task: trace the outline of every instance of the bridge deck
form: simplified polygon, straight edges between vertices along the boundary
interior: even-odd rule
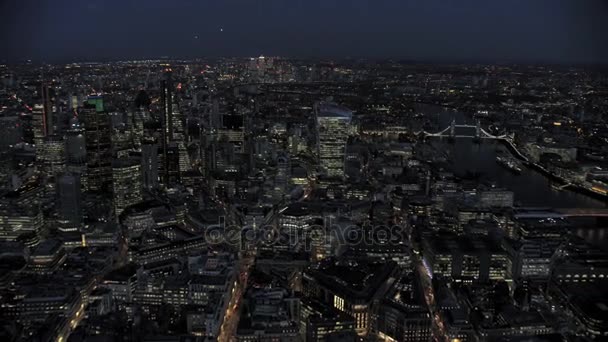
[[[549,218],[582,217],[608,217],[608,208],[557,208],[553,209],[549,208],[516,208],[514,216],[517,218]]]

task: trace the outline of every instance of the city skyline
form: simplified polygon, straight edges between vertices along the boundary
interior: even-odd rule
[[[399,59],[434,62],[496,62],[586,64],[605,64],[608,59],[608,46],[600,33],[608,30],[606,2],[598,0],[584,1],[564,0],[556,1],[491,1],[471,0],[449,3],[437,0],[425,1],[378,1],[358,0],[345,4],[338,1],[221,1],[185,1],[171,2],[151,0],[144,6],[134,1],[81,1],[67,0],[52,2],[24,1],[4,1],[0,6],[4,26],[0,34],[3,50],[0,59],[14,62],[30,59],[38,61],[59,62],[155,58],[163,57],[180,58],[263,55],[316,58],[347,58]]]
[[[606,33],[608,2],[560,0],[461,1],[417,0],[221,0],[79,0],[8,0],[0,2],[0,325],[0,342],[599,342],[608,339],[608,81]]]

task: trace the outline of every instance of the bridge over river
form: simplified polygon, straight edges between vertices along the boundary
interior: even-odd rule
[[[601,218],[608,218],[608,208],[515,208],[515,212],[514,214],[515,218],[536,218],[540,219],[545,218],[565,218],[578,217]]]

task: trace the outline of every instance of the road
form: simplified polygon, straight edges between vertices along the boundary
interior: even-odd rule
[[[234,341],[238,324],[243,295],[246,290],[249,275],[255,259],[255,253],[246,253],[238,262],[236,283],[232,292],[231,297],[224,316],[224,320],[220,328],[220,331],[218,335],[218,341]]]
[[[435,296],[432,284],[432,277],[429,270],[425,265],[424,257],[413,253],[414,258],[413,258],[415,265],[424,293],[425,300],[433,318],[433,340],[440,342],[447,342],[449,340],[445,325],[439,312],[436,305]]]
[[[218,336],[218,341],[236,341],[235,337],[238,325],[243,296],[247,288],[248,279],[255,262],[255,258],[257,251],[257,244],[249,244],[244,244],[249,249],[240,253],[241,254],[237,268],[238,273],[236,283],[232,292],[230,300],[225,312],[223,321]],[[274,207],[272,214],[267,216],[267,218],[261,226],[268,226],[274,223],[279,214],[287,208],[290,203],[299,202],[308,198],[315,186],[315,182],[311,181],[304,189],[303,196],[297,199],[293,199],[289,200],[285,199],[280,200]],[[244,221],[238,217],[239,213],[235,210],[228,209],[226,204],[217,198],[217,202],[221,207],[230,212],[236,217],[232,218],[239,223]]]

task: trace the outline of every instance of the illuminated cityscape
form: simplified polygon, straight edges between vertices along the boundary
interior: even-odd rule
[[[461,61],[455,51],[437,59],[370,58],[269,55],[218,57],[196,51],[171,57],[129,58],[117,49],[114,58],[73,58],[68,61],[20,58],[13,48],[0,62],[0,340],[44,342],[117,341],[298,341],[355,342],[602,341],[608,337],[608,71],[601,63],[580,63],[575,57],[558,63],[539,63],[535,58],[514,62],[495,62],[492,55],[480,55],[484,62]],[[88,12],[102,11],[96,1],[89,2]],[[230,26],[222,27],[213,33],[230,35]],[[192,39],[206,42],[202,31]]]

